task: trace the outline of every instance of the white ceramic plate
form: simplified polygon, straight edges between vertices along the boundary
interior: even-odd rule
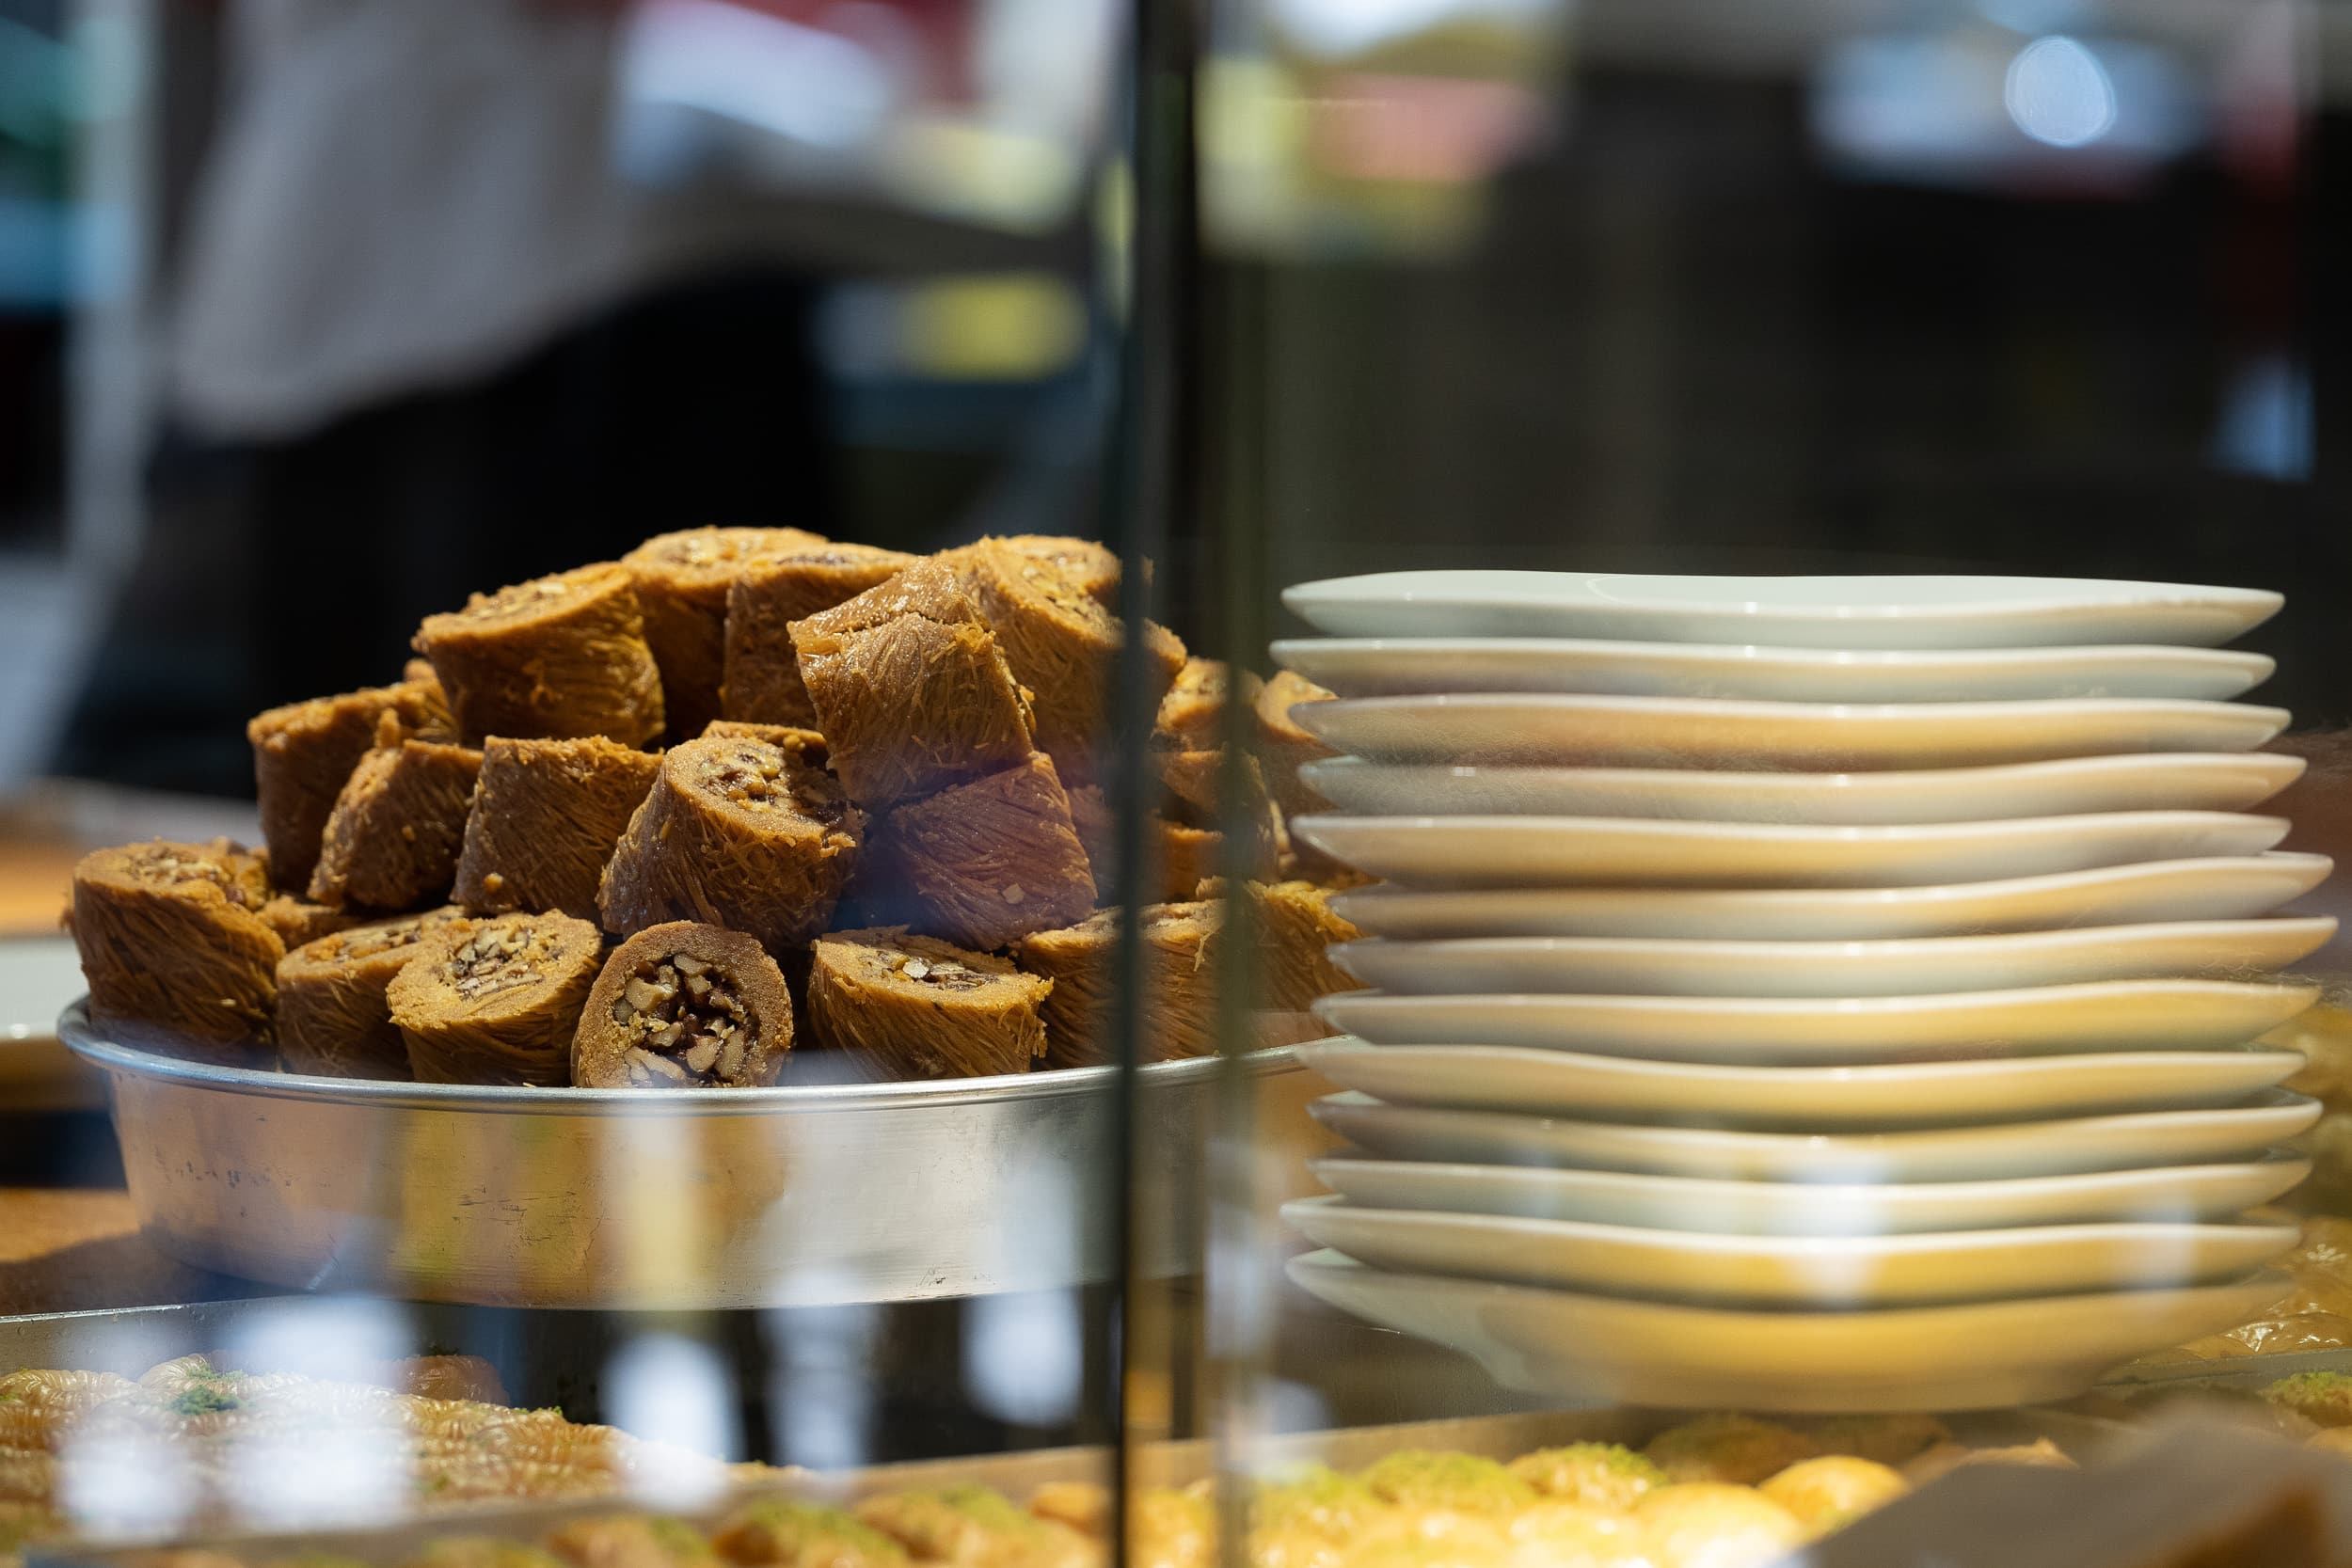
[[[1317,814],[1294,819],[1292,834],[1367,875],[1414,887],[1451,888],[1623,885],[1721,887],[1886,887],[1994,880],[2151,861],[2255,854],[2275,847],[2289,830],[2283,817],[2212,812],[2141,812],[1899,827],[1829,827],[1540,816],[1357,817]]]
[[[1332,1307],[1469,1354],[1506,1386],[1580,1401],[1674,1408],[1733,1408],[1793,1412],[1952,1411],[2054,1402],[2079,1394],[2116,1365],[2243,1323],[2288,1291],[2285,1275],[2265,1273],[2238,1283],[1856,1312],[1756,1311],[1654,1303],[1376,1270],[1327,1251],[1293,1259],[1286,1271],[1298,1286]]]
[[[1295,721],[1341,752],[1380,760],[1433,763],[1696,768],[1946,768],[2119,753],[2248,752],[2282,732],[2291,717],[2284,709],[2242,704],[2133,699],[1991,703],[1837,705],[1605,696],[1471,694],[1359,698],[1298,705]]]
[[[2306,768],[2302,759],[2275,753],[2150,752],[1965,768],[1840,773],[1759,772],[1676,768],[1552,768],[1376,762],[1356,757],[1323,758],[1302,765],[1299,777],[1345,813],[1376,816],[1562,816],[1859,826],[1947,823],[2123,811],[2251,809],[2294,782]]]
[[[1406,941],[1487,936],[1555,937],[1649,937],[1692,940],[1741,940],[1762,933],[1784,942],[1890,940],[2169,921],[2243,920],[2265,914],[2312,891],[2327,878],[2333,863],[2322,855],[2272,853],[2135,863],[1979,883],[1939,883],[1911,888],[1757,890],[1575,888],[1419,891],[1378,884],[1337,894],[1332,905],[1341,915],[1370,935]]]
[[[1284,590],[1283,603],[1321,633],[1347,637],[1504,637],[1579,638],[1851,649],[1966,649],[2106,644],[2221,645],[2271,617],[2284,602],[2277,593],[2234,588],[2096,579],[1950,576],[1722,577],[1441,569],[1366,575],[1305,583]]]
[[[2286,1149],[2274,1149],[2256,1160],[1993,1180],[1844,1185],[1741,1181],[1613,1172],[1335,1158],[1309,1162],[1317,1179],[1352,1201],[1372,1208],[1475,1213],[1742,1235],[1867,1236],[2132,1221],[2209,1221],[2228,1218],[2282,1196],[2308,1175],[2312,1162]]]
[[[1841,703],[1912,703],[2118,697],[2228,700],[2241,695],[2271,675],[2276,662],[2262,654],[2162,646],[2048,647],[1933,651],[1843,650],[1562,639],[1471,638],[1287,639],[1271,646],[1277,662],[1343,697],[1476,692],[1533,692]]]
[[[64,936],[0,940],[0,1111],[40,1112],[102,1109],[105,1106],[104,1079],[64,1047],[55,1033],[58,1015],[86,989],[74,942]]]
[[[2123,1051],[2207,1050],[2244,1043],[2298,1015],[2319,997],[2314,986],[2276,983],[2169,979],[2097,982],[2025,990],[1877,998],[1725,998],[1504,994],[1435,997],[1394,996],[1376,991],[1343,992],[1319,999],[1313,1011],[1335,1030],[1379,1044],[1408,1045],[1435,1040],[1577,1052],[1655,1060],[1744,1065],[1822,1065]]]
[[[1311,1241],[1382,1269],[1683,1303],[1814,1310],[1867,1309],[2078,1292],[2203,1285],[2242,1275],[2274,1261],[2297,1243],[2299,1226],[2264,1222],[2090,1224],[1886,1237],[1787,1237],[1714,1234],[1556,1220],[1363,1208],[1338,1197],[1311,1197],[1284,1203],[1282,1217]]]
[[[1920,995],[2155,977],[2244,977],[2283,968],[2318,950],[2334,936],[2337,923],[2329,917],[2282,917],[2082,927],[2063,930],[1870,941],[1750,941],[1620,937],[1485,937],[1422,942],[1375,938],[1333,945],[1328,952],[1341,968],[1366,985],[1402,995],[1510,992],[1759,997],[1817,997]]]
[[[1746,1181],[1851,1183],[1988,1180],[2240,1159],[2309,1130],[2320,1114],[2317,1101],[2271,1088],[2234,1107],[2139,1112],[1955,1128],[1877,1132],[1784,1132],[1622,1124],[1493,1112],[1390,1105],[1355,1092],[1324,1097],[1310,1108],[1316,1118],[1368,1153],[1384,1159],[1611,1170]]]
[[[1373,1047],[1345,1037],[1297,1046],[1299,1060],[1333,1083],[1392,1104],[1736,1128],[1876,1132],[2230,1104],[2282,1082],[2305,1064],[2295,1052],[2117,1053],[1813,1068],[1746,1067],[1660,1062],[1525,1048],[1439,1044]]]

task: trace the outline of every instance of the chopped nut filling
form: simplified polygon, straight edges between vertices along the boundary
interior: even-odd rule
[[[766,811],[781,806],[790,808],[795,804],[786,770],[786,760],[780,750],[755,742],[745,742],[723,754],[710,758],[704,771],[704,786],[735,803],[754,811]]]
[[[190,856],[167,845],[152,845],[140,847],[135,869],[147,879],[171,886],[204,880],[221,888],[230,903],[242,906],[249,903],[246,891],[226,866],[215,861]]]
[[[337,962],[363,959],[392,950],[415,945],[431,927],[442,922],[420,916],[386,926],[340,934],[326,939],[328,945],[320,948],[320,956],[325,961]]]
[[[897,972],[901,978],[947,990],[968,990],[986,986],[988,976],[950,959],[910,958],[897,966]]]
[[[725,974],[718,972],[706,960],[681,951],[656,964],[642,967],[612,1004],[612,1020],[627,1031],[629,1082],[651,1087],[666,1083],[707,1085],[733,1081],[757,1043],[757,1030]]]
[[[544,976],[540,965],[549,942],[535,926],[494,927],[477,932],[457,948],[444,966],[447,981],[462,998],[471,1001],[499,990],[540,983]]]
[[[473,619],[491,620],[541,608],[549,602],[568,596],[574,592],[574,586],[560,577],[552,577],[503,588],[492,594],[476,596],[464,613]]]

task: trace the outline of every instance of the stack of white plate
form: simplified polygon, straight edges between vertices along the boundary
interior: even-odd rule
[[[1317,1166],[1336,1194],[1285,1211],[1324,1251],[1293,1263],[1303,1287],[1359,1314],[1468,1350],[1510,1384],[1657,1404],[1935,1409],[2064,1397],[2132,1356],[2243,1321],[2280,1291],[2260,1270],[2296,1240],[2294,1224],[2257,1212],[2307,1169],[2277,1146],[2315,1120],[2314,1102],[2277,1088],[2301,1057],[2249,1044],[2312,1002],[2314,990],[2276,976],[2328,940],[2334,923],[2273,914],[2328,876],[2325,857],[2274,852],[2287,823],[2253,811],[2297,776],[2298,760],[2258,752],[2289,715],[2237,700],[2271,673],[2265,657],[2217,649],[2280,608],[2272,593],[2148,583],[1991,578],[1723,578],[1454,571],[1344,578],[1291,589],[1285,602],[1325,636],[1276,644],[1278,661],[1339,694],[1293,713],[1342,754],[1304,771],[1337,809],[1294,822],[1296,836],[1381,881],[1337,900],[1367,936],[1334,955],[1368,990],[1325,999],[1321,1013],[1346,1036],[1302,1053],[1346,1091],[1317,1109],[1359,1152]]]

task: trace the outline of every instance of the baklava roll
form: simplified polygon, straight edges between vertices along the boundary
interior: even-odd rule
[[[1292,717],[1293,708],[1303,704],[1332,700],[1334,693],[1287,670],[1267,680],[1258,692],[1254,705],[1258,747],[1269,789],[1287,817],[1331,810],[1331,802],[1298,778],[1301,764],[1336,754],[1333,750],[1310,733]]]
[[[1331,890],[1301,880],[1246,884],[1260,919],[1261,990],[1269,1008],[1305,1013],[1319,997],[1357,988],[1357,983],[1327,958],[1329,944],[1358,940],[1363,933],[1331,909]]]
[[[310,899],[330,907],[398,911],[449,899],[484,753],[468,748],[434,742],[405,740],[368,752],[352,771],[328,819],[310,887]]]
[[[801,673],[829,748],[830,765],[851,799],[868,809],[881,809],[965,780],[1019,765],[1033,752],[1029,702],[958,573],[930,560],[897,575],[884,583],[790,626]]]
[[[1098,542],[1071,537],[1028,534],[1005,537],[998,542],[1015,551],[1052,565],[1079,589],[1101,603],[1107,610],[1117,610],[1122,575],[1121,562],[1117,553]]]
[[[790,626],[837,606],[888,580],[919,559],[900,552],[862,546],[829,544],[769,556],[752,563],[732,582],[725,605],[724,680],[720,707],[727,718],[795,725],[816,724],[818,718],[801,676]]]
[[[682,743],[664,755],[655,784],[625,831],[603,875],[598,904],[606,928],[624,935],[670,921],[693,920],[746,932],[774,951],[808,942],[828,924],[856,859],[866,823],[832,775],[797,761],[779,747],[748,738],[710,737]]]
[[[809,1031],[814,1043],[841,1053],[863,1076],[877,1080],[933,1079],[1024,1072],[1046,1052],[1046,1036],[1040,1010],[1054,983],[1041,976],[1023,974],[1008,959],[905,932],[901,927],[828,933],[815,942],[809,988]]]
[[[769,1497],[744,1503],[721,1521],[712,1539],[720,1557],[737,1568],[905,1568],[910,1560],[900,1544],[836,1508],[787,1498]]]
[[[886,897],[902,897],[918,912],[913,919],[918,929],[980,949],[1002,948],[1028,933],[1073,923],[1094,909],[1096,893],[1086,850],[1073,827],[1070,804],[1049,757],[1035,752],[1020,767],[948,788],[895,811],[887,819],[880,892]]]
[[[660,670],[668,735],[676,739],[695,736],[719,713],[731,586],[755,560],[767,555],[825,546],[820,536],[795,529],[707,527],[657,535],[624,556],[643,616],[644,637]]]
[[[391,1019],[386,991],[393,978],[417,956],[420,942],[436,930],[468,924],[458,910],[447,908],[397,920],[366,925],[328,935],[288,952],[278,967],[279,1054],[286,1070],[323,1077],[406,1080],[412,1076],[405,1039]]]
[[[76,863],[72,876],[70,921],[88,989],[90,1021],[98,1031],[127,1042],[182,1047],[202,1054],[238,1060],[274,1039],[277,966],[284,952],[282,941],[259,913],[267,893],[256,885],[259,862],[201,846],[160,841],[92,852]]]
[[[276,932],[288,951],[363,922],[365,915],[315,903],[294,894],[280,894],[271,896],[258,910],[262,920]]]
[[[644,745],[663,734],[664,717],[660,672],[644,635],[643,615],[628,567],[603,562],[472,596],[464,610],[427,616],[414,643],[430,659],[450,701],[461,740],[477,746],[488,736],[526,738],[603,736],[628,745]]]
[[[1212,979],[1215,939],[1223,920],[1221,906],[1207,901],[1150,905],[1140,911],[1143,969],[1142,1060],[1158,1061],[1214,1054],[1216,993]],[[1048,1038],[1047,1065],[1057,1068],[1092,1065],[1108,1060],[1120,911],[1106,909],[1072,927],[1034,934],[1023,940],[1017,953],[1022,969],[1051,979],[1055,985],[1041,1008]]]
[[[272,708],[250,721],[246,731],[254,753],[256,784],[262,832],[276,885],[297,893],[307,890],[321,849],[322,834],[339,795],[361,757],[377,745],[380,722],[389,713],[400,727],[400,737],[453,738],[451,717],[437,682],[413,679],[398,684]]]
[[[1110,745],[1110,692],[1124,633],[1121,622],[1049,561],[1009,547],[1001,540],[985,540],[936,558],[958,574],[1003,651],[1014,678],[1031,693],[1036,748],[1053,756],[1064,776],[1077,783],[1095,779]],[[1149,699],[1156,709],[1186,660],[1183,643],[1157,623],[1146,623],[1142,641],[1151,671]]]
[[[713,720],[702,732],[702,738],[746,738],[763,741],[778,747],[804,765],[821,768],[828,765],[829,750],[825,737],[818,731],[799,725],[728,719]]]
[[[660,758],[599,736],[557,739],[488,739],[484,748],[478,785],[464,827],[462,850],[454,869],[454,900],[471,911],[553,911],[584,919],[596,920],[599,879],[632,816],[646,797],[660,766]]]
[[[1223,661],[1188,657],[1156,711],[1153,737],[1170,751],[1213,752],[1226,743],[1224,712],[1233,685],[1228,665]],[[1253,703],[1261,685],[1256,676],[1245,670],[1241,678],[1241,701]]]
[[[608,958],[581,1015],[572,1053],[572,1083],[580,1087],[733,1087],[772,1085],[780,1080],[793,1043],[793,1008],[782,972],[757,942],[740,932],[683,920],[651,927],[627,939]]]
[[[715,1568],[719,1560],[711,1546],[697,1530],[680,1520],[656,1515],[628,1513],[569,1519],[544,1538],[547,1549],[572,1568]]]
[[[570,1083],[570,1054],[583,1006],[602,966],[602,936],[592,924],[561,914],[518,913],[437,928],[418,942],[416,954],[390,981],[386,995],[391,1019],[404,1037],[412,1075],[421,1083],[561,1085]]]

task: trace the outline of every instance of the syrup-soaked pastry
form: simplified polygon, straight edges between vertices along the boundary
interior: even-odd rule
[[[604,873],[598,902],[605,927],[624,936],[669,921],[697,921],[748,933],[773,951],[806,942],[828,925],[856,859],[866,822],[831,774],[799,762],[779,747],[749,738],[707,737],[686,742],[666,752],[653,787],[629,822]]]
[[[59,1449],[75,1421],[89,1409],[135,1391],[133,1381],[112,1372],[25,1369],[0,1375],[0,1449],[37,1450]]]
[[[644,620],[644,636],[660,669],[668,735],[675,738],[693,736],[719,712],[731,586],[752,562],[766,555],[824,546],[822,537],[796,529],[707,527],[657,535],[624,556]]]
[[[946,789],[894,812],[884,825],[882,868],[893,884],[882,891],[905,897],[917,912],[910,922],[921,931],[981,949],[1002,948],[1028,933],[1070,924],[1094,909],[1096,892],[1086,850],[1073,824],[1070,803],[1049,757],[1035,752],[1020,767]]]
[[[817,715],[803,683],[790,628],[793,624],[837,606],[888,580],[919,559],[900,552],[858,545],[825,544],[765,556],[747,564],[731,584],[726,597],[721,711],[728,718],[794,725],[816,724]]]
[[[1317,998],[1355,988],[1358,983],[1338,968],[1327,955],[1329,944],[1358,940],[1363,933],[1331,909],[1329,890],[1303,880],[1246,884],[1260,921],[1260,989],[1269,1008],[1306,1013]]]
[[[644,745],[663,734],[664,716],[660,672],[644,635],[644,619],[628,568],[602,562],[472,596],[464,610],[427,616],[415,638],[415,646],[430,659],[447,694],[462,740],[478,746],[488,736],[526,738],[603,736],[627,745]]]
[[[1297,770],[1301,764],[1336,754],[1333,750],[1298,724],[1290,712],[1298,704],[1332,700],[1334,693],[1286,670],[1267,680],[1258,692],[1254,704],[1258,748],[1269,789],[1286,816],[1293,816],[1331,809],[1332,802],[1300,780]]]
[[[1004,538],[999,542],[1013,550],[1053,565],[1083,592],[1099,601],[1106,610],[1117,610],[1122,573],[1118,554],[1098,542],[1066,536],[1016,535]]]
[[[1194,899],[1200,881],[1218,874],[1223,836],[1217,831],[1173,820],[1156,812],[1150,815],[1147,821],[1145,892],[1156,902],[1184,902]],[[1067,788],[1073,827],[1086,848],[1096,885],[1098,903],[1117,903],[1114,815],[1100,785],[1079,785]]]
[[[598,736],[559,739],[489,739],[483,750],[479,782],[464,829],[462,851],[454,870],[454,900],[473,911],[554,911],[591,921],[596,918],[600,875],[637,808],[646,797],[661,764],[659,757]]]
[[[763,741],[778,747],[806,766],[822,768],[828,765],[829,750],[825,737],[816,730],[796,725],[719,718],[704,727],[703,738],[746,738]]]
[[[396,920],[355,927],[290,950],[278,966],[279,1054],[286,1070],[312,1075],[354,1079],[408,1079],[411,1075],[405,1040],[390,1017],[386,992],[393,977],[418,955],[419,942],[445,927],[467,924],[459,910],[446,908]]]
[[[956,571],[935,560],[923,562],[840,605],[791,625],[800,671],[829,747],[830,764],[851,800],[871,810],[886,807],[965,780],[1022,764],[1034,750],[1028,697],[1014,679],[1002,650]]]
[[[809,989],[809,1031],[814,1044],[841,1052],[863,1075],[875,1080],[930,1079],[1024,1072],[1046,1052],[1046,1035],[1040,1009],[1053,989],[1050,979],[1020,972],[1009,959],[972,951],[893,927],[830,933],[815,942]]]
[[[363,755],[376,745],[380,723],[387,713],[395,717],[405,737],[453,739],[452,721],[437,682],[411,678],[399,684],[276,707],[250,720],[246,733],[254,753],[256,784],[262,832],[277,885],[294,892],[306,891],[320,853],[323,831],[342,788]]]
[[[73,868],[70,919],[88,989],[90,1021],[98,1031],[128,1042],[175,1045],[220,1058],[239,1058],[274,1038],[277,969],[284,944],[258,911],[268,896],[255,857],[226,854],[216,847],[159,841],[91,852]]]
[[[1212,981],[1215,938],[1222,923],[1221,905],[1199,901],[1148,905],[1139,913],[1144,974],[1141,1016],[1144,1061],[1168,1060],[1214,1053],[1216,993]],[[1023,969],[1054,980],[1054,989],[1041,1007],[1048,1037],[1047,1065],[1057,1068],[1091,1065],[1107,1060],[1120,911],[1106,909],[1072,927],[1030,935],[1017,948]]]
[[[327,822],[310,890],[310,899],[326,906],[395,911],[447,900],[453,881],[483,752],[469,748],[435,742],[405,740],[369,752],[351,773]]]
[[[367,916],[316,903],[294,894],[277,894],[266,900],[258,910],[262,919],[275,930],[289,952],[304,944],[361,923]]]
[[[572,1083],[584,1087],[732,1087],[774,1085],[781,1076],[793,1042],[793,1011],[786,982],[776,963],[755,940],[738,931],[681,920],[649,927],[629,938],[611,954],[582,1012],[572,1053]]]
[[[1228,665],[1222,660],[1188,657],[1156,710],[1153,736],[1171,750],[1192,752],[1215,751],[1226,742],[1224,710],[1233,685]],[[1241,699],[1253,704],[1263,684],[1254,673],[1244,670],[1240,682]]]
[[[602,967],[602,934],[588,922],[557,913],[517,913],[463,924],[453,923],[426,933],[386,990],[390,1018],[404,1037],[412,1075],[421,1083],[561,1085],[570,1083],[570,1051],[584,1003]]]
[[[1004,651],[1013,676],[1031,692],[1036,742],[1073,782],[1094,779],[1110,747],[1110,696],[1124,633],[1120,621],[1050,561],[1009,547],[1000,540],[987,539],[937,557],[959,575]],[[1147,622],[1142,641],[1150,665],[1148,699],[1155,709],[1184,664],[1184,647],[1168,629]]]

